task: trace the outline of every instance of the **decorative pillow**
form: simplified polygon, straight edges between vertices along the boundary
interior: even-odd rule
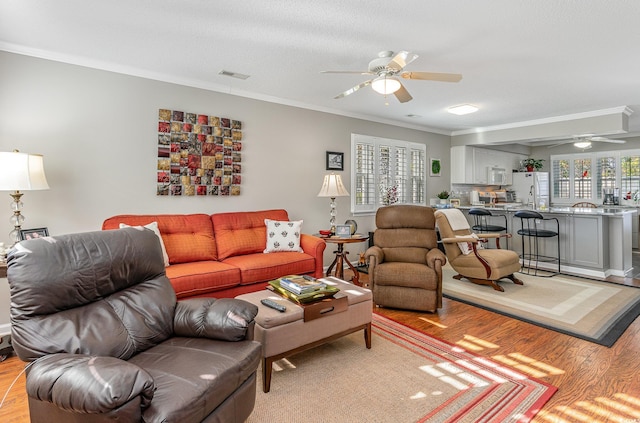
[[[264,220],[266,227],[266,248],[263,253],[277,252],[281,251],[290,252],[304,252],[300,246],[301,228],[303,221],[278,221],[267,219]]]
[[[169,260],[168,255],[165,248],[164,243],[162,238],[158,227],[158,223],[154,221],[144,226],[144,228],[150,229],[155,233],[159,240],[161,246],[165,268],[169,266]],[[131,227],[131,226],[120,222],[119,227],[122,228]],[[136,226],[141,228],[143,226]]]
[[[461,251],[464,255],[467,255],[473,252],[472,242],[460,242],[458,243],[457,243]],[[456,235],[457,238],[465,238],[472,237],[478,239],[480,238],[474,233],[473,233],[469,235]],[[481,242],[476,244],[476,249],[482,249],[484,248]]]

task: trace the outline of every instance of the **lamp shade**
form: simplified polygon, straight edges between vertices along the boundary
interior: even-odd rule
[[[44,190],[49,189],[44,170],[43,159],[42,155],[22,153],[15,151],[13,152],[0,152],[0,190],[5,191],[15,191]]]
[[[333,198],[341,196],[349,196],[348,192],[344,186],[340,175],[332,174],[324,175],[324,179],[322,187],[317,197],[328,197]]]
[[[373,81],[371,85],[373,90],[381,94],[385,95],[394,93],[400,89],[401,83],[395,78],[391,77],[389,78],[383,75],[383,76],[377,78]]]

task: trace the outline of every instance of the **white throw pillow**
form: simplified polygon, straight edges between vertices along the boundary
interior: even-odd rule
[[[278,252],[304,252],[300,246],[301,229],[303,221],[278,221],[267,219],[265,219],[266,229],[266,248],[263,253]]]
[[[151,222],[143,227],[149,229],[155,233],[159,240],[161,247],[165,267],[169,267],[169,260],[168,255],[165,248],[164,243],[159,230],[157,222]],[[131,227],[131,225],[123,224],[125,223],[120,223],[119,226],[121,228]],[[144,226],[133,226],[136,227],[141,228]]]
[[[473,250],[472,243],[470,242],[460,242],[458,243],[457,243],[461,251],[464,255],[467,255],[474,251]],[[456,235],[456,238],[465,238],[472,237],[478,239],[480,238],[474,233],[473,233],[469,235]],[[476,249],[482,249],[484,248],[481,242],[476,244]]]

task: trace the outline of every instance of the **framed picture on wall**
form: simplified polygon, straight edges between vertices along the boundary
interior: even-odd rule
[[[35,229],[30,229],[20,230],[19,232],[20,236],[20,240],[28,240],[32,239],[45,237],[49,236],[48,229],[46,228],[39,228]]]
[[[326,170],[340,170],[340,171],[344,170],[344,153],[326,151]]]
[[[441,160],[437,158],[431,158],[430,163],[430,176],[437,176],[437,177],[441,176]]]

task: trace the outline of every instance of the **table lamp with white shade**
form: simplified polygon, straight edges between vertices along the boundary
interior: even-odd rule
[[[12,152],[0,152],[0,191],[12,191],[9,195],[14,199],[11,203],[11,208],[13,212],[10,221],[15,228],[9,233],[11,246],[20,240],[20,234],[21,226],[25,219],[21,212],[23,205],[21,201],[22,191],[39,190],[44,190],[49,189],[44,170],[43,159],[42,155],[22,153],[16,150]]]
[[[335,234],[336,207],[335,198],[341,196],[349,196],[349,193],[344,186],[340,175],[332,173],[324,176],[323,184],[317,197],[327,197],[331,198],[330,207],[330,218],[329,222],[330,224],[331,235]]]

